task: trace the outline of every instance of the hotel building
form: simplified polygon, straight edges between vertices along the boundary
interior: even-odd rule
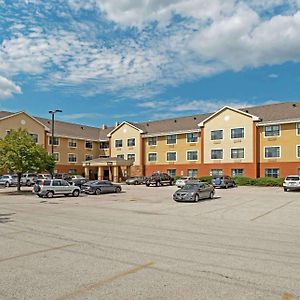
[[[227,106],[213,113],[181,117],[164,120],[135,123],[125,121],[110,128],[103,125],[100,128],[58,121],[55,122],[54,155],[57,162],[56,172],[72,172],[86,175],[92,178],[107,178],[117,181],[128,176],[139,175],[150,175],[155,171],[167,172],[172,176],[188,176],[197,177],[215,174],[221,174],[234,176],[261,177],[283,177],[289,174],[300,174],[300,103],[285,102],[281,103],[238,109]],[[5,136],[12,129],[22,128],[27,130],[34,140],[51,152],[51,120],[31,116],[24,112],[15,113],[2,111],[0,115],[0,137]]]

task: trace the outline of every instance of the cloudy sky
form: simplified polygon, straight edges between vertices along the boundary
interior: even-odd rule
[[[62,120],[98,126],[103,123],[111,125],[116,121],[139,121],[210,112],[226,105],[238,107],[277,102],[300,100],[300,0],[91,0],[0,0],[0,110],[18,111],[24,110],[34,115],[48,117],[48,109],[62,109],[63,113],[56,117]]]

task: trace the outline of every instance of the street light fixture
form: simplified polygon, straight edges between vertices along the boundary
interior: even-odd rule
[[[52,145],[51,150],[52,155],[53,157],[54,149],[54,128],[55,118],[55,114],[59,112],[62,112],[62,110],[57,109],[55,110],[50,110],[49,113],[50,114],[52,115],[52,122],[51,137],[51,147]]]

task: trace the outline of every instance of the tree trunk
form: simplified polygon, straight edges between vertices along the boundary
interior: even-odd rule
[[[17,191],[20,192],[21,190],[21,179],[22,173],[17,173],[18,179],[17,187]]]

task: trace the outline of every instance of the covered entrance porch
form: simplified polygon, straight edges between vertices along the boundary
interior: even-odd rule
[[[88,161],[83,162],[83,165],[85,173],[85,177],[89,179],[96,179],[91,177],[91,173],[96,173],[98,180],[110,180],[114,182],[120,182],[131,176],[130,175],[130,169],[134,162],[130,160],[121,159],[113,157],[108,158],[101,158],[95,159]]]

